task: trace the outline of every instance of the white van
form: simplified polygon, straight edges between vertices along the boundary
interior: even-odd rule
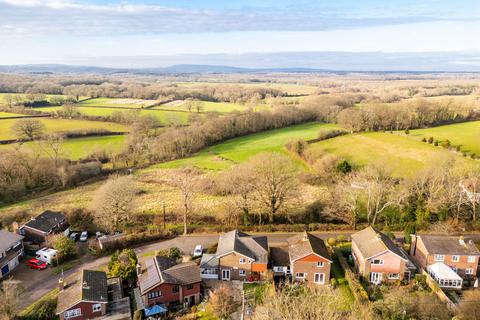
[[[50,264],[57,258],[57,255],[58,251],[54,249],[48,248],[42,248],[36,252],[36,259],[47,263]]]

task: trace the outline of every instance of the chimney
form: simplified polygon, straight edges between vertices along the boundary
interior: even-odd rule
[[[63,290],[65,286],[64,279],[62,276],[58,281],[58,287],[61,292]]]
[[[302,241],[308,241],[308,235],[306,231],[305,231],[303,235]]]
[[[142,274],[142,268],[140,264],[138,263],[137,262],[136,269],[137,275],[138,275]]]

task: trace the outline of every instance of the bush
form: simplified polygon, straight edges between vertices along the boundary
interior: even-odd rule
[[[441,146],[445,148],[449,148],[451,146],[451,142],[447,139],[448,140],[442,141]]]
[[[405,132],[406,136],[407,135],[410,133],[409,129],[406,129]]]
[[[352,167],[349,163],[348,161],[344,160],[339,163],[338,163],[336,168],[337,172],[339,172],[345,174],[350,173],[352,171]]]
[[[158,249],[155,253],[156,256],[160,256],[167,257],[174,260],[181,258],[181,252],[179,248],[177,247],[173,247],[169,249],[159,250]]]
[[[133,320],[142,320],[143,318],[143,311],[141,310],[136,310],[134,313]]]
[[[343,235],[338,235],[336,239],[338,242],[344,242],[346,241],[346,237]]]
[[[431,144],[433,143],[434,139],[433,137],[429,137],[428,139],[428,143]]]
[[[439,145],[439,141],[437,140],[434,141],[434,146],[438,146]]]
[[[334,238],[329,238],[327,241],[327,242],[330,247],[334,247],[336,244],[336,239]]]
[[[423,142],[427,142],[427,140],[424,136],[421,141]]]
[[[331,278],[330,280],[330,284],[333,289],[334,289],[336,288],[338,283],[337,284],[337,279],[335,278]]]

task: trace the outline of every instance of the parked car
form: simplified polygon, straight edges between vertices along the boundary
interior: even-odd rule
[[[96,239],[98,239],[102,237],[103,236],[105,235],[101,232],[97,231],[95,234]]]
[[[69,237],[71,240],[75,241],[79,240],[78,239],[79,234],[75,232],[72,232]]]
[[[82,242],[86,242],[88,238],[88,233],[87,231],[83,231],[80,236],[80,241]]]
[[[35,258],[33,258],[27,261],[27,265],[32,269],[43,270],[47,268],[47,263],[39,260]]]
[[[193,253],[193,257],[198,257],[202,256],[203,252],[203,248],[202,245],[197,245],[195,248]]]

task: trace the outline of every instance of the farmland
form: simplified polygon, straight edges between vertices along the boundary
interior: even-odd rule
[[[226,113],[238,111],[245,111],[249,109],[255,110],[255,111],[267,109],[270,107],[265,104],[260,104],[253,106],[248,105],[244,104],[238,104],[222,102],[218,102],[202,101],[201,104],[201,112],[211,112]],[[187,104],[182,102],[176,105],[166,104],[161,105],[153,107],[154,109],[165,110],[174,110],[189,111],[187,108]],[[191,112],[196,112],[195,108],[192,108]]]
[[[15,99],[16,98],[17,98],[21,101],[27,100],[28,96],[27,94],[17,93],[0,93],[0,105],[6,103],[7,97],[9,96]],[[46,95],[42,95],[46,100],[50,101],[51,98],[58,97],[66,98],[68,96],[63,95],[59,95],[45,94]]]
[[[111,136],[86,137],[63,140],[61,150],[61,156],[73,160],[78,160],[86,157],[97,151],[117,152],[121,150],[126,136],[120,135],[113,135]],[[42,154],[44,153],[41,146],[39,146],[32,142],[26,142],[21,145],[15,144],[0,145],[0,150],[19,149],[20,151],[37,150]]]
[[[426,167],[436,159],[454,155],[450,151],[400,135],[387,133],[380,133],[364,133],[347,135],[330,139],[315,143],[308,147],[312,149],[319,149],[346,159],[355,165],[360,167],[372,164],[380,165],[387,168],[391,168],[393,175],[401,177],[414,175],[419,170]],[[473,162],[474,161],[457,156],[459,163]]]
[[[157,100],[128,99],[112,98],[95,98],[93,99],[87,99],[83,100],[78,103],[79,106],[92,107],[106,107],[127,108],[147,108],[159,103]]]
[[[22,117],[27,116],[27,115],[15,113],[5,112],[0,112],[0,119],[4,118],[15,117]]]
[[[298,139],[302,139],[307,140],[316,138],[321,129],[336,129],[339,127],[332,124],[308,123],[280,129],[263,132],[233,139],[208,148],[200,152],[196,155],[190,158],[173,161],[158,165],[161,168],[173,168],[187,166],[195,166],[203,169],[220,170],[227,168],[234,164],[243,162],[255,155],[262,152],[286,152],[284,146],[287,142]]]
[[[468,122],[435,127],[423,129],[411,130],[410,136],[420,140],[423,138],[427,139],[432,136],[435,140],[444,141],[448,139],[454,146],[460,146],[461,150],[468,153],[473,153],[480,156],[480,121],[474,121],[472,122]]]
[[[156,117],[162,124],[167,125],[171,123],[185,124],[188,123],[188,118],[189,114],[185,112],[181,112],[158,110],[146,110],[144,109],[136,111],[137,110],[121,110],[114,108],[90,107],[79,107],[79,111],[83,114],[90,116],[96,116],[103,117],[110,116],[116,112],[139,112],[140,116],[146,115],[150,115]],[[35,109],[47,113],[53,113],[62,109],[62,107],[44,107]]]
[[[81,120],[50,119],[41,118],[43,119],[37,119],[45,125],[47,132],[54,133],[65,133],[75,131],[100,130],[108,130],[112,132],[128,132],[127,127],[119,124],[102,122]],[[18,119],[5,119],[0,121],[0,140],[4,140],[15,139],[15,136],[12,131],[11,128]]]

